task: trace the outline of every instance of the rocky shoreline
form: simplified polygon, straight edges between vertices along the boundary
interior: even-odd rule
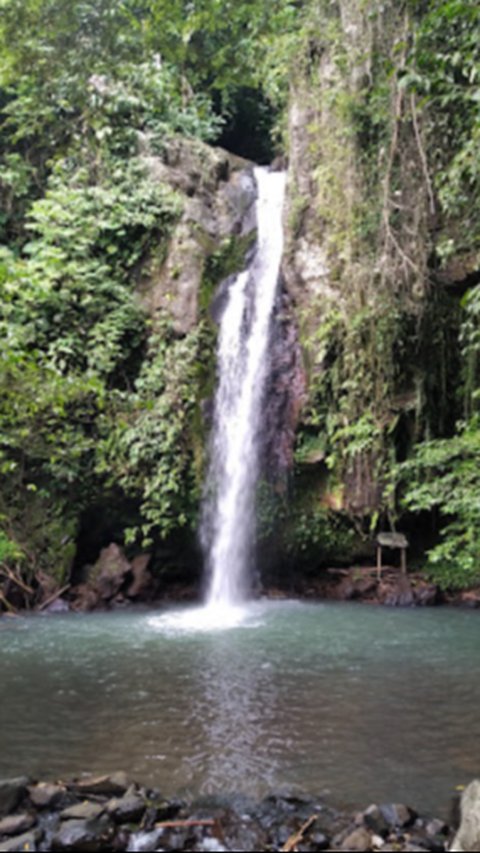
[[[86,571],[81,582],[60,588],[46,576],[42,576],[35,589],[29,588],[11,573],[0,587],[0,613],[18,614],[30,610],[50,613],[61,612],[86,612],[116,609],[137,604],[156,606],[163,604],[199,602],[201,595],[199,582],[160,579],[150,569],[150,556],[144,553],[129,561],[120,546],[113,543],[102,550],[96,563]],[[449,593],[443,591],[420,572],[401,573],[399,569],[385,566],[379,579],[376,567],[355,566],[348,568],[328,568],[319,570],[314,574],[297,574],[291,583],[277,587],[271,584],[262,589],[262,597],[307,599],[322,601],[348,601],[392,607],[424,607],[451,605],[476,609],[480,608],[480,588],[461,590]]]
[[[397,569],[389,567],[384,568],[379,579],[376,568],[361,566],[355,566],[347,569],[332,568],[326,570],[314,578],[300,578],[295,582],[294,594],[301,598],[338,601],[355,601],[361,603],[391,607],[427,607],[448,605],[476,609],[480,608],[480,588],[468,589],[449,592],[443,591],[420,572],[414,572],[404,575]]]
[[[39,782],[24,777],[0,781],[0,853],[23,850],[36,851],[103,851],[237,851],[315,851],[328,850],[351,851],[443,851],[449,849],[455,830],[440,819],[419,816],[412,808],[402,804],[374,804],[355,814],[339,811],[313,797],[274,792],[259,802],[240,796],[191,800],[165,799],[159,791],[144,787],[128,779],[125,773],[119,772],[108,776],[86,776],[71,781]]]

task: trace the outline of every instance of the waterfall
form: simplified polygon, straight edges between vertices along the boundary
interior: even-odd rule
[[[285,174],[258,167],[255,171],[258,193],[256,208],[258,231],[256,251],[249,266],[236,277],[230,287],[220,326],[217,354],[218,376],[210,451],[210,462],[206,482],[201,530],[208,580],[207,604],[216,607],[232,606],[243,602],[249,594],[255,531],[255,495],[259,469],[259,440],[265,384],[268,373],[270,332],[283,248],[282,213],[285,185]]]

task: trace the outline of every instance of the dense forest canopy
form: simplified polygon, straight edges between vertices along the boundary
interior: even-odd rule
[[[338,228],[342,238],[339,254],[372,244],[375,229],[388,228],[391,270],[401,280],[397,228],[400,212],[382,219],[382,205],[394,198],[407,162],[397,155],[407,132],[416,143],[423,180],[435,221],[423,243],[425,262],[412,261],[430,284],[455,262],[461,271],[453,276],[459,358],[444,420],[431,411],[402,457],[383,458],[384,501],[366,520],[373,528],[382,512],[421,512],[439,511],[443,537],[429,555],[444,584],[464,584],[480,576],[480,206],[480,9],[473,0],[408,0],[395,4],[349,0],[244,0],[83,0],[0,0],[0,334],[0,561],[31,579],[42,569],[61,583],[68,579],[86,528],[96,519],[102,531],[95,545],[122,538],[133,548],[174,544],[186,529],[193,542],[201,490],[202,462],[199,458],[198,391],[213,358],[214,334],[206,318],[187,336],[175,333],[167,317],[154,329],[134,293],[139,270],[153,252],[162,255],[181,210],[181,198],[171,187],[151,182],[145,168],[145,147],[160,158],[174,135],[230,146],[237,153],[264,162],[289,151],[288,111],[300,80],[307,81],[314,96],[318,83],[312,70],[319,57],[330,52],[340,76],[349,74],[343,39],[349,13],[361,16],[374,40],[369,68],[354,91],[336,93],[336,103],[364,166],[371,213]],[[333,465],[371,447],[380,434],[374,405],[357,396],[364,415],[349,406],[355,392],[332,347],[332,372],[313,377],[310,405],[299,434],[300,450],[320,436]],[[332,316],[305,344],[309,360],[315,359],[338,324]],[[319,535],[330,535],[323,518],[315,524],[301,516],[293,537],[306,537],[320,547]],[[362,347],[359,317],[341,346]],[[339,405],[331,388],[335,369],[343,382]],[[340,423],[324,414],[328,401],[345,415]],[[370,364],[377,390],[389,377],[375,373],[376,351]],[[403,27],[391,52],[391,31],[400,19]],[[380,285],[396,290],[387,272]],[[334,205],[322,217],[337,216]]]

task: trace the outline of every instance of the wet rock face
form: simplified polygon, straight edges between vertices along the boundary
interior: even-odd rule
[[[70,590],[69,594],[72,610],[87,611],[102,607],[108,607],[115,604],[126,604],[131,602],[152,600],[156,592],[156,584],[149,570],[150,554],[140,555],[129,561],[121,547],[114,542],[102,550],[94,566],[89,568],[85,582],[74,587]]]
[[[286,479],[292,468],[295,433],[301,408],[305,401],[306,377],[291,300],[285,292],[281,292],[277,300],[273,318],[272,341],[270,352],[270,369],[266,388],[263,430],[263,450],[264,468],[269,479],[281,484],[286,483]]]
[[[153,318],[166,310],[178,335],[186,335],[199,321],[199,297],[207,258],[217,249],[227,237],[247,234],[255,228],[254,206],[256,190],[252,164],[221,149],[205,145],[197,140],[175,137],[167,143],[163,157],[153,156],[148,150],[148,139],[145,143],[144,161],[152,180],[168,185],[179,194],[183,211],[172,233],[166,258],[151,258],[139,276],[138,291],[141,302]]]
[[[452,834],[446,824],[433,818],[423,819],[404,804],[375,804],[355,814],[338,811],[312,796],[286,793],[273,793],[258,802],[242,796],[213,797],[188,803],[178,799],[165,800],[158,791],[144,788],[129,780],[123,772],[107,776],[82,778],[68,783],[54,784],[42,782],[28,785],[24,778],[0,782],[0,791],[10,793],[3,801],[11,811],[0,820],[0,853],[19,850],[40,851],[156,851],[260,851],[300,850],[309,851],[333,850],[346,851],[389,850],[404,851],[440,851],[448,849],[448,837]],[[479,823],[480,782],[468,787],[462,800],[462,825],[451,849],[461,851],[477,850],[480,838]]]

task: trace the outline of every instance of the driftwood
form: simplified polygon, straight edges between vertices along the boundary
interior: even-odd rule
[[[0,574],[7,578],[14,583],[28,595],[33,596],[34,592],[32,588],[26,585],[21,579],[17,577],[13,571],[8,568],[4,566],[0,570]]]
[[[2,602],[10,615],[17,615],[17,611],[13,606],[7,599],[4,594],[0,590],[0,602]]]
[[[206,819],[204,820],[176,820],[160,822],[155,824],[155,829],[191,828],[192,827],[214,827],[217,825],[217,821],[212,819]]]
[[[297,846],[300,842],[307,831],[315,822],[318,818],[318,815],[315,814],[308,819],[297,832],[290,837],[285,844],[281,849],[283,853],[293,853]]]
[[[52,595],[45,600],[39,607],[37,610],[42,611],[51,604],[63,595],[70,588],[71,584],[67,584],[67,585],[58,590]]]

